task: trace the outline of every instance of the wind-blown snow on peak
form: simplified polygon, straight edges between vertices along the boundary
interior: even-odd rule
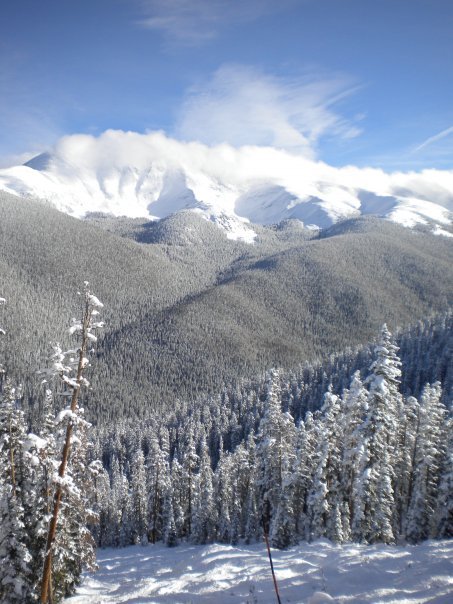
[[[309,226],[324,228],[344,218],[366,214],[382,216],[406,226],[429,225],[435,233],[447,234],[452,224],[453,198],[453,171],[425,170],[418,173],[386,173],[379,169],[348,167],[337,168],[277,149],[266,147],[248,147],[234,148],[228,145],[211,147],[198,143],[179,142],[158,131],[146,134],[109,130],[98,137],[87,135],[73,135],[62,138],[50,153],[44,153],[21,166],[0,170],[0,188],[18,195],[45,199],[62,211],[80,218],[91,212],[102,212],[120,216],[161,218],[182,210],[197,211],[220,226],[230,238],[253,241],[254,233],[251,223],[271,224],[294,217]]]

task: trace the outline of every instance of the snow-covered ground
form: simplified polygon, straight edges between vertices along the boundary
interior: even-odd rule
[[[266,550],[264,543],[247,546],[210,545],[204,546],[182,545],[171,549],[161,545],[100,550],[98,556],[100,572],[86,577],[76,596],[67,600],[72,604],[130,603],[213,604],[239,603],[264,604],[276,602]],[[417,546],[368,546],[356,545],[338,546],[323,540],[310,544],[303,544],[285,551],[273,550],[274,562],[282,603],[321,604],[329,602],[363,604],[395,603],[402,604],[453,604],[453,541],[429,541]]]

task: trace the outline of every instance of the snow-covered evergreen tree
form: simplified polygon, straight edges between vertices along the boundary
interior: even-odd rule
[[[284,476],[281,488],[277,511],[271,525],[271,542],[272,546],[281,549],[289,547],[297,543],[297,539],[294,508],[294,481],[292,475],[287,471]]]
[[[257,441],[257,483],[264,522],[265,526],[269,525],[277,513],[284,478],[295,458],[295,450],[296,432],[294,421],[289,412],[282,412],[281,403],[280,377],[278,371],[274,371],[271,375],[267,385],[267,392],[263,416],[259,426]]]
[[[80,583],[83,569],[96,570],[95,543],[87,525],[97,522],[98,518],[93,509],[95,480],[98,470],[97,464],[89,464],[89,447],[88,432],[90,425],[84,420],[82,411],[77,407],[75,413],[71,419],[73,426],[72,449],[65,476],[64,493],[55,542],[53,550],[53,570],[52,574],[53,594],[57,600],[72,594]]]
[[[257,472],[256,447],[254,437],[250,434],[246,443],[248,476],[245,483],[245,495],[243,507],[244,521],[244,535],[246,543],[254,542],[262,533],[260,526],[259,508],[258,499]]]
[[[108,517],[110,518],[111,534],[110,541],[112,545],[122,547],[133,543],[133,528],[134,524],[132,514],[132,503],[130,493],[130,486],[128,478],[123,472],[116,455],[113,459],[111,474],[111,497],[108,503]]]
[[[196,543],[202,544],[212,541],[216,538],[217,516],[214,498],[213,475],[211,463],[205,439],[203,437],[201,443],[199,472],[196,477],[194,494],[195,493],[192,518],[192,537]]]
[[[315,454],[317,434],[314,420],[312,412],[308,412],[305,417],[305,421],[301,421],[298,430],[296,444],[296,458],[294,474],[294,505],[295,529],[298,536],[305,540],[310,539],[310,529],[309,520],[310,516],[309,503],[309,499],[314,471],[314,468],[317,461]]]
[[[195,475],[199,467],[200,459],[196,451],[194,439],[194,427],[192,423],[189,423],[185,440],[185,445],[182,452],[182,475],[184,487],[184,500],[181,504],[183,510],[184,518],[183,536],[190,537],[192,533],[192,521],[193,517],[194,501],[196,494],[196,484]]]
[[[362,441],[363,433],[361,429],[368,410],[368,392],[362,382],[359,371],[355,371],[348,390],[343,390],[342,399],[342,413],[338,419],[339,423],[340,437],[342,441],[342,457],[340,478],[343,501],[343,514],[347,509],[349,518],[343,517],[343,529],[344,539],[348,539],[350,535],[350,526],[354,520],[351,516],[354,509],[354,489],[360,464],[360,456],[363,451],[364,444]]]
[[[438,491],[441,473],[442,462],[446,451],[446,426],[445,422],[446,410],[444,406],[440,401],[441,395],[440,382],[433,385],[426,384],[420,402],[420,412],[419,429],[416,439],[414,461],[414,479],[412,493],[407,517],[406,536],[409,541],[416,542],[436,535],[436,529],[433,525],[436,513]]]
[[[399,421],[397,457],[395,461],[395,501],[397,506],[396,515],[396,533],[404,536],[406,528],[407,514],[412,496],[414,481],[415,459],[417,440],[420,428],[420,406],[417,400],[413,397],[407,397],[403,410],[403,414]]]
[[[310,540],[319,538],[325,535],[327,519],[329,510],[327,477],[329,457],[329,444],[328,435],[325,431],[324,423],[318,420],[315,429],[317,437],[317,445],[315,455],[315,466],[308,498],[309,536]]]
[[[59,346],[55,346],[52,358],[52,367],[44,373],[53,376],[58,375],[65,388],[65,394],[70,400],[69,406],[58,414],[56,423],[61,426],[61,456],[57,473],[54,477],[54,492],[43,565],[40,600],[44,604],[72,593],[80,578],[83,566],[93,567],[95,558],[94,544],[86,526],[87,521],[92,520],[92,514],[87,506],[90,491],[86,491],[85,473],[87,450],[86,430],[89,426],[83,418],[83,410],[78,406],[81,389],[90,385],[83,373],[89,365],[89,346],[97,341],[96,330],[104,325],[97,317],[103,305],[96,296],[92,294],[85,281],[83,295],[83,312],[80,320],[73,319],[68,333],[75,334],[79,335],[79,348],[64,353]]]
[[[3,394],[0,398],[0,561],[0,602],[21,604],[32,600],[34,579],[32,571],[30,548],[30,536],[25,525],[25,512],[23,502],[27,495],[24,491],[24,477],[19,475],[19,466],[23,464],[23,445],[26,435],[23,413],[17,407],[17,389],[7,380]]]
[[[438,496],[433,528],[435,532],[435,536],[439,538],[453,538],[453,418],[450,417],[445,427],[446,433],[446,448],[444,457],[442,461]]]
[[[164,501],[167,493],[171,487],[170,482],[170,469],[168,452],[162,449],[156,434],[151,440],[150,449],[147,459],[147,472],[148,508],[148,524],[149,540],[154,543],[163,538],[164,530]]]
[[[233,490],[231,465],[232,467],[232,461],[230,455],[224,453],[222,443],[220,443],[220,456],[215,475],[215,492],[214,497],[217,507],[218,520],[217,534],[219,541],[229,543],[232,537],[231,530],[232,528],[231,523],[230,510],[232,510],[235,493]]]
[[[401,372],[401,363],[397,355],[397,346],[393,343],[391,334],[385,324],[381,331],[380,340],[374,351],[376,358],[370,368],[371,373],[366,381],[369,389],[367,414],[361,429],[358,461],[359,465],[354,487],[353,538],[370,543],[379,542],[390,543],[395,540],[393,525],[395,509],[394,488],[394,465],[396,452],[398,419],[402,405],[402,398],[399,392],[399,387]]]
[[[134,525],[133,532],[133,538],[134,542],[143,544],[147,542],[148,528],[148,499],[146,491],[146,476],[145,459],[141,447],[135,454],[132,463],[131,492],[133,521]]]
[[[177,545],[178,541],[178,537],[175,519],[172,496],[171,489],[172,488],[168,488],[164,498],[163,511],[163,540],[166,545],[170,547]]]

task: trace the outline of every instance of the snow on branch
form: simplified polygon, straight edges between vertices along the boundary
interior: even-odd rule
[[[104,305],[95,295],[88,293],[88,303],[93,307],[102,308],[105,306]]]

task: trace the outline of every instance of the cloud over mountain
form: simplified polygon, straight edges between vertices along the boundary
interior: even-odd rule
[[[186,143],[171,138],[160,132],[140,133],[109,130],[98,137],[87,135],[74,135],[63,137],[47,155],[26,165],[0,170],[0,188],[12,193],[46,199],[63,211],[80,218],[89,212],[100,211],[115,215],[161,217],[183,209],[192,209],[222,225],[231,237],[253,240],[253,231],[248,222],[270,224],[286,218],[297,218],[309,225],[325,227],[345,217],[369,214],[384,216],[407,226],[418,224],[433,224],[439,232],[451,226],[453,203],[453,171],[425,170],[421,172],[387,173],[377,169],[348,166],[337,168],[290,152],[269,147],[243,146],[238,148],[228,145],[209,146],[198,142]]]

